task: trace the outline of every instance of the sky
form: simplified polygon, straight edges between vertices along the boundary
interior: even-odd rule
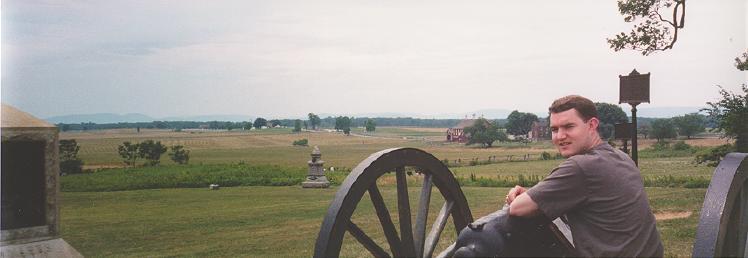
[[[598,102],[618,103],[619,75],[627,75],[632,69],[651,74],[651,102],[638,107],[694,107],[719,99],[717,84],[736,92],[748,76],[734,68],[734,58],[747,50],[748,7],[745,0],[688,0],[685,23],[674,49],[645,56],[633,51],[613,52],[605,39],[630,30],[634,24],[625,23],[614,0],[520,1],[202,1],[55,1],[3,0],[1,11],[1,100],[41,118],[72,114],[111,113],[140,113],[155,117],[221,114],[243,114],[273,118],[305,117],[308,112],[345,115],[367,113],[411,113],[427,115],[468,112],[484,109],[505,109],[542,113],[555,98],[571,94],[580,94]]]

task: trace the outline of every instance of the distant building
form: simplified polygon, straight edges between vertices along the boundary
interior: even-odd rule
[[[549,124],[547,120],[541,118],[539,122],[533,122],[533,124],[531,130],[528,135],[529,139],[534,141],[545,140],[551,139],[551,133]]]
[[[465,134],[464,130],[466,127],[470,127],[474,125],[477,119],[464,119],[459,123],[455,126],[448,129],[446,133],[446,140],[452,142],[461,142],[459,143],[467,142],[470,138],[470,136]]]

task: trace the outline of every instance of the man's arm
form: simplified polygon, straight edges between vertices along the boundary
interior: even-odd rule
[[[529,216],[534,216],[540,213],[537,203],[535,203],[529,195],[525,194],[527,190],[523,187],[519,186],[516,186],[510,190],[506,196],[506,203],[510,205],[510,209],[509,212],[511,216],[518,216],[522,217]]]
[[[540,211],[537,204],[532,199],[528,194],[522,193],[515,198],[510,204],[509,213],[511,216],[526,217],[533,217],[540,214]]]

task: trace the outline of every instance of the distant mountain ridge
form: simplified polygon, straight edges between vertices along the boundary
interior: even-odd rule
[[[51,123],[66,123],[70,124],[77,123],[85,123],[90,122],[99,124],[127,122],[131,123],[138,122],[167,121],[230,121],[235,122],[248,121],[252,121],[258,116],[250,115],[222,114],[212,115],[188,116],[173,116],[161,118],[155,118],[144,114],[136,113],[121,114],[107,113],[97,113],[95,114],[77,114],[51,117],[44,119]],[[482,109],[472,112],[450,113],[445,113],[433,115],[426,115],[406,112],[402,113],[394,112],[347,114],[334,114],[320,113],[319,116],[323,118],[330,116],[334,117],[339,115],[358,117],[388,117],[392,118],[399,117],[408,117],[426,119],[457,119],[479,117],[483,117],[487,119],[505,119],[513,111],[506,109]],[[697,112],[703,107],[639,107],[637,110],[637,117],[662,118],[667,118]],[[631,115],[630,105],[620,105],[627,115]],[[531,112],[541,117],[546,117],[548,112]],[[288,117],[288,119],[296,119],[294,118],[306,119],[306,115],[302,117]],[[522,112],[528,111],[518,110]]]
[[[95,114],[76,114],[60,116],[51,117],[44,119],[47,121],[54,124],[61,123],[86,123],[90,122],[99,124],[106,123],[133,122],[151,122],[155,120],[155,119],[149,116],[143,114],[137,113],[120,114],[108,113],[97,113]]]
[[[682,115],[692,113],[700,113],[700,109],[704,107],[643,107],[639,106],[637,109],[637,117],[662,118],[668,118]],[[629,116],[631,116],[631,107],[628,105],[621,105],[623,110]]]

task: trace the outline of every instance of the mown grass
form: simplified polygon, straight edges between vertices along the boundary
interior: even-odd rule
[[[61,196],[61,236],[86,257],[170,257],[181,256],[246,257],[312,257],[315,241],[323,218],[337,188],[323,189],[303,189],[297,186],[266,187],[255,186],[223,188],[217,191],[202,189],[165,189],[107,192],[63,192]],[[646,188],[650,201],[655,212],[670,211],[692,211],[692,215],[686,218],[658,222],[667,256],[689,256],[705,189]],[[509,188],[463,187],[474,217],[483,216],[503,206],[503,196]],[[387,250],[387,245],[368,198],[364,196],[352,219]],[[369,255],[359,244],[352,242],[351,236],[346,236],[342,255],[348,257],[361,257]],[[382,186],[381,190],[391,212],[396,209],[395,187]],[[434,191],[431,206],[430,224],[441,205],[440,195]],[[440,248],[454,240],[455,232],[453,227],[448,226],[440,243]],[[418,188],[410,187],[411,207],[417,206]],[[393,215],[394,222],[398,222],[397,215]]]

